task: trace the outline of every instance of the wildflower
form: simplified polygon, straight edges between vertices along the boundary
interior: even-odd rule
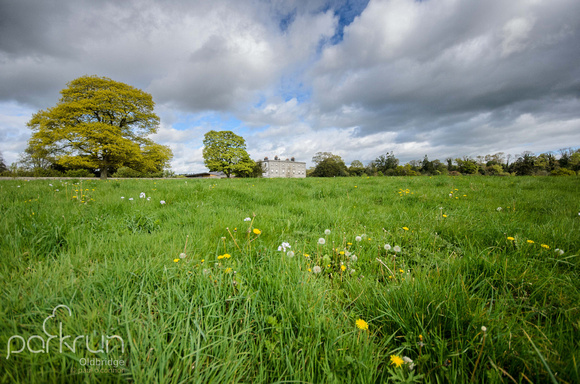
[[[204,275],[208,275],[212,272],[208,269],[203,269],[203,271],[202,271]]]
[[[147,201],[150,201],[151,197],[147,197]]]
[[[356,262],[358,259],[356,255],[352,255],[351,257],[351,261],[354,262]]]
[[[309,254],[305,254],[303,255],[307,258],[311,256]]]
[[[179,258],[183,259],[186,258],[186,254],[184,253],[180,253]]]
[[[254,228],[253,231],[254,234],[259,235],[261,234],[261,230],[260,230],[256,228]]]
[[[353,244],[349,242],[348,243],[347,241],[347,245],[350,246]]]
[[[541,247],[546,249],[550,249],[550,247],[549,246],[545,244],[541,244]]]
[[[385,250],[388,251],[391,249],[391,245],[389,244],[385,244],[384,247]]]
[[[449,217],[445,214],[443,214],[442,217],[446,218]]]
[[[496,209],[499,213],[502,209],[502,207],[499,207]]]
[[[346,270],[346,266],[345,265],[341,265],[341,271],[345,271]]]
[[[403,230],[407,231],[410,229],[407,227],[403,227]]]
[[[225,273],[228,274],[232,272],[232,268],[229,267],[225,269]]]
[[[325,229],[325,235],[330,235],[331,231],[329,229]]]
[[[391,355],[390,357],[391,365],[395,365],[398,369],[404,362],[404,360],[400,357],[396,355]]]
[[[400,273],[404,273],[404,270],[400,269],[399,270]]]
[[[362,240],[361,236],[356,236],[355,239],[358,243],[359,242]]]
[[[284,242],[278,247],[278,251],[281,251],[286,252],[286,248],[291,248],[290,244],[286,242]]]
[[[124,195],[123,197],[122,195],[121,199],[125,199]]]
[[[401,248],[399,246],[395,246],[393,249],[395,253],[401,252]]]
[[[313,272],[313,273],[317,274],[321,272],[321,267],[319,266],[314,266],[312,270]]]
[[[515,239],[514,237],[507,237],[507,240],[512,241],[516,240]]]
[[[527,243],[532,244],[534,244],[534,241],[532,240],[527,240]]]
[[[129,201],[133,201],[134,200],[131,196],[131,198],[129,198]]]
[[[361,234],[361,238],[365,238],[368,236],[365,234]]]
[[[139,197],[141,198],[145,198],[146,196],[147,195],[143,192],[141,192]]]
[[[325,244],[325,239],[323,238],[319,238],[318,240],[318,244],[323,245]]]
[[[357,319],[355,323],[357,328],[361,330],[368,330],[368,323],[365,321],[361,319]]]
[[[251,221],[251,219],[252,218],[248,217],[244,219],[244,222]]]
[[[453,197],[453,194],[451,193],[450,192],[449,197]]]
[[[175,263],[179,262],[179,260],[181,259],[177,258],[173,260]]]
[[[294,255],[295,255],[293,251],[289,251],[288,253],[287,251],[287,256],[290,257],[294,257]]]
[[[413,360],[406,356],[403,356],[403,360],[408,366],[410,371],[412,371],[414,368],[415,364],[414,364]]]
[[[487,328],[484,326],[482,326],[481,329],[484,333],[487,332]]]
[[[52,187],[54,185],[50,184],[48,185]]]
[[[163,200],[161,200],[160,203],[162,205],[166,204],[167,203]]]
[[[442,208],[444,207],[439,207],[440,210],[444,209]]]

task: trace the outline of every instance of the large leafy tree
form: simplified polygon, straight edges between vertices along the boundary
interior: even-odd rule
[[[204,162],[210,171],[224,172],[228,178],[233,174],[239,176],[245,177],[251,175],[255,166],[255,162],[251,160],[246,150],[246,146],[244,138],[235,134],[230,131],[215,131],[211,130],[205,134],[203,142],[204,146],[203,151]]]
[[[325,177],[348,176],[348,171],[346,166],[342,158],[329,152],[319,152],[311,159],[316,165],[314,170],[311,174],[311,176],[316,177]]]
[[[33,156],[40,156],[66,168],[83,168],[99,171],[101,178],[107,178],[108,174],[123,166],[145,173],[160,171],[167,166],[172,154],[170,148],[153,142],[148,136],[156,133],[160,120],[153,111],[154,103],[150,94],[121,82],[117,82],[105,77],[83,76],[68,83],[68,87],[60,92],[62,96],[55,107],[37,112],[27,124],[33,131],[27,151]]]

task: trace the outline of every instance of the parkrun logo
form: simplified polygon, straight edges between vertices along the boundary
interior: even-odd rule
[[[76,351],[77,341],[81,345],[85,339],[86,349],[92,353],[109,353],[109,342],[116,338],[121,344],[121,352],[124,353],[124,341],[122,337],[117,335],[109,336],[101,335],[100,349],[92,350],[90,346],[90,337],[87,335],[80,335],[73,339],[71,335],[63,335],[63,323],[59,321],[59,330],[58,335],[54,335],[48,332],[46,328],[48,321],[56,318],[56,311],[60,308],[65,308],[68,312],[69,316],[72,316],[72,311],[67,305],[59,305],[53,309],[52,314],[45,319],[43,323],[43,330],[47,337],[46,339],[39,335],[32,335],[27,340],[23,337],[19,335],[15,335],[10,338],[7,343],[7,360],[11,354],[17,354],[23,352],[26,348],[32,353],[49,353],[50,340],[57,339],[59,347],[59,352],[63,354],[63,346],[73,353]],[[67,339],[71,339],[72,345],[66,342]],[[13,343],[16,346],[13,348]],[[32,345],[34,342],[35,346]]]

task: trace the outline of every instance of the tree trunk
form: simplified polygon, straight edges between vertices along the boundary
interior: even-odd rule
[[[105,160],[104,159],[100,168],[100,179],[105,180],[107,179],[108,175],[108,162]]]

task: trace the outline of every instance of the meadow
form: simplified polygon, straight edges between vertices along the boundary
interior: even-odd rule
[[[121,382],[150,383],[390,383],[409,382],[442,383],[580,383],[580,183],[578,177],[436,177],[405,177],[199,180],[189,179],[143,180],[0,180],[0,285],[0,383]]]

